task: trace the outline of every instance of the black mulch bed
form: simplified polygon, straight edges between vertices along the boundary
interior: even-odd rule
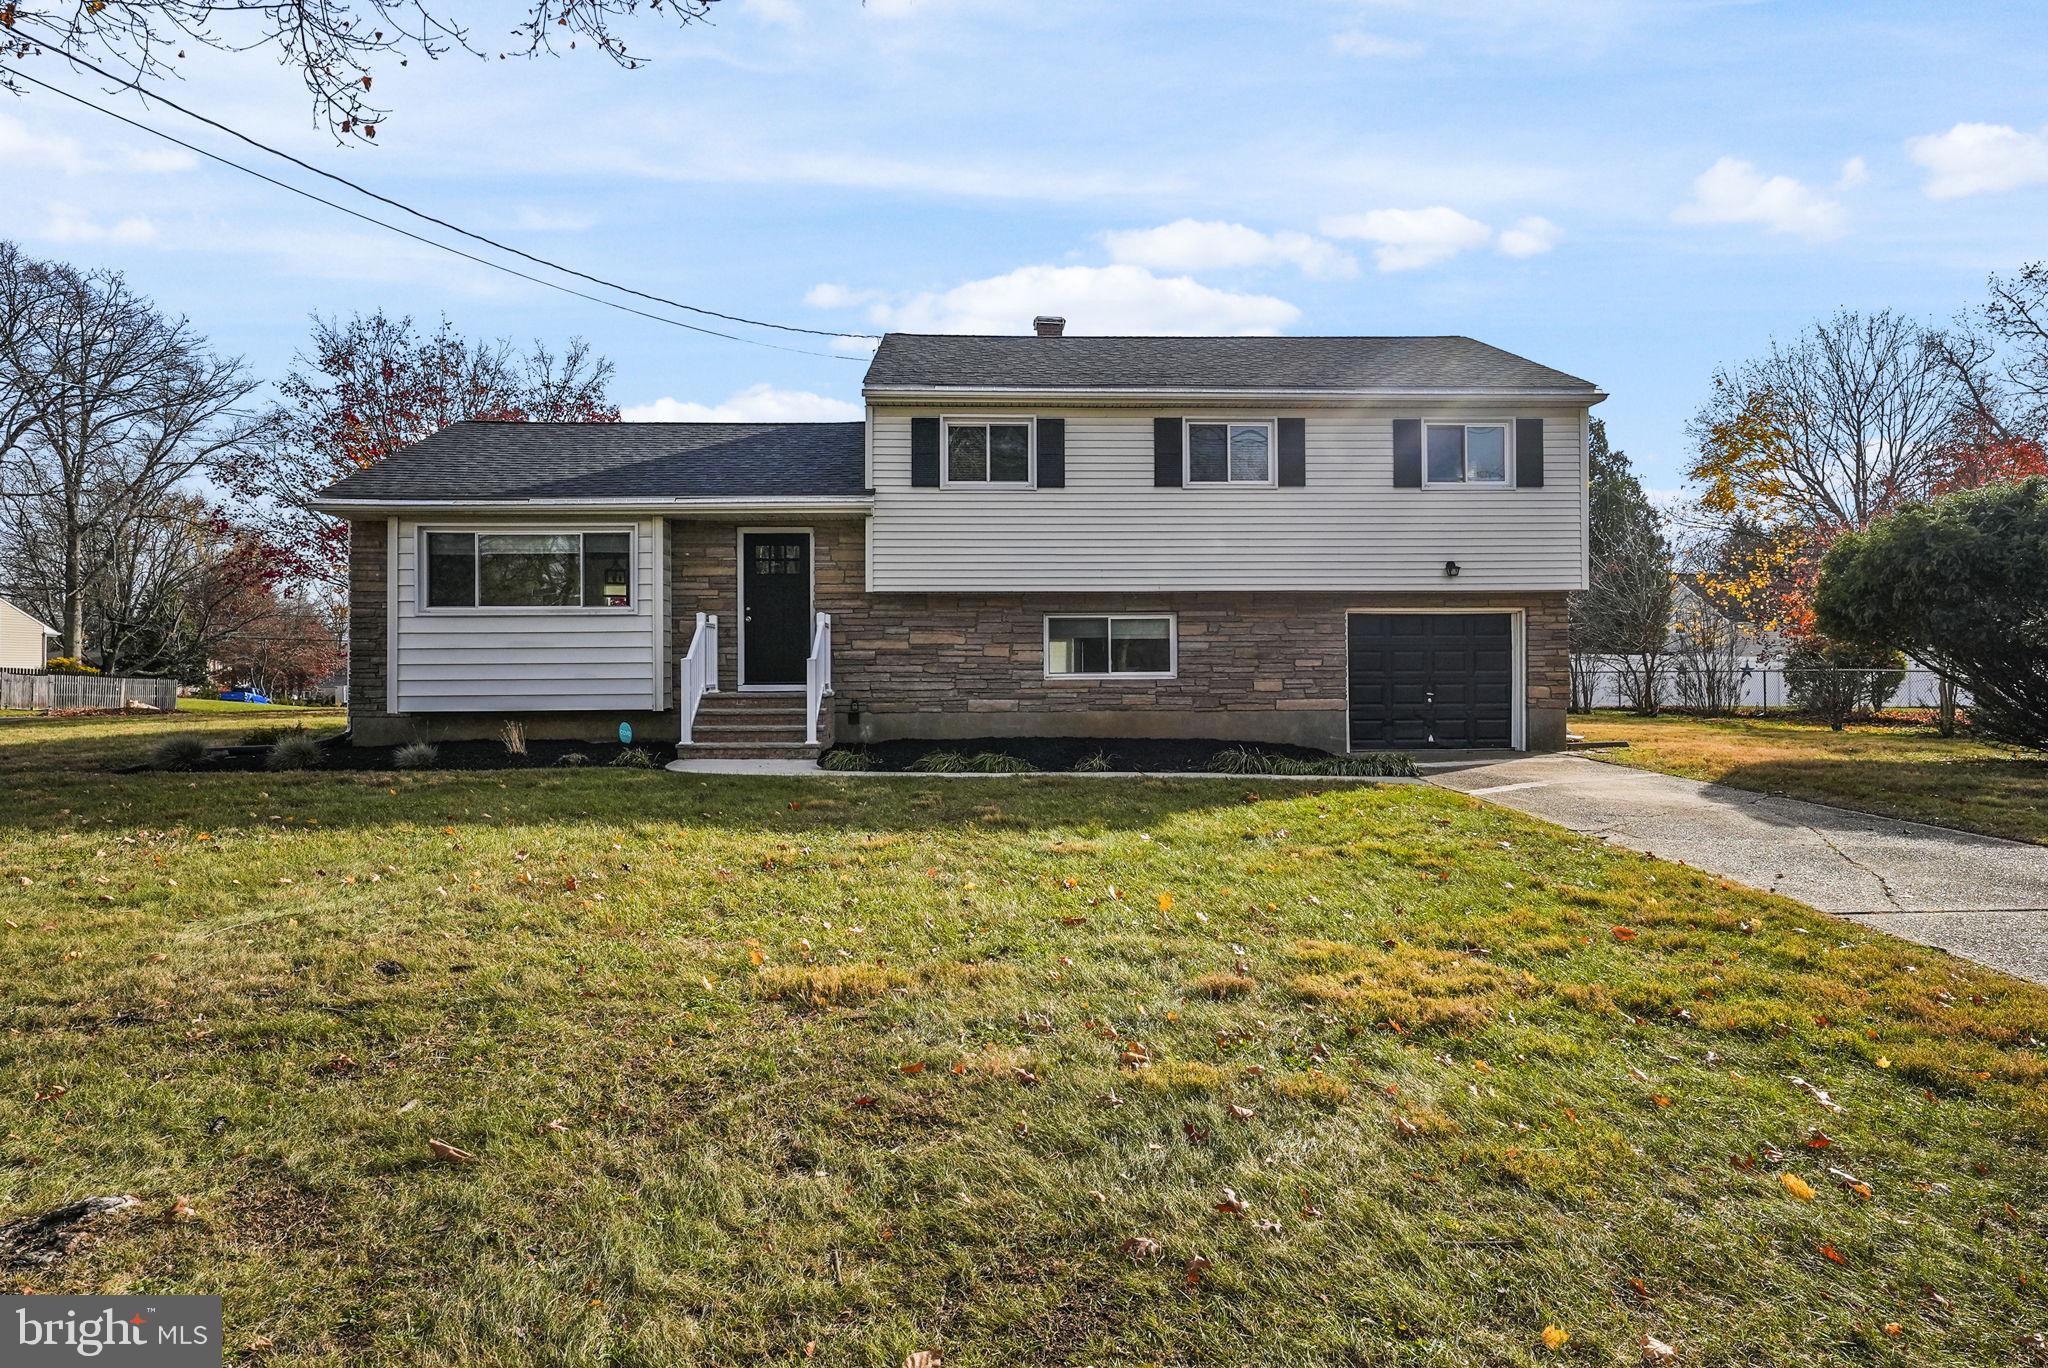
[[[580,768],[611,766],[628,747],[612,742],[528,740],[524,756],[515,756],[496,740],[433,742],[438,752],[435,764],[422,768],[422,772],[559,768],[579,764],[562,758],[575,753],[586,757]],[[323,743],[316,770],[339,772],[391,771],[400,768],[394,761],[398,747],[358,747],[335,738]],[[204,761],[183,771],[191,773],[264,772],[270,747],[237,745],[209,750]],[[657,768],[675,758],[672,742],[648,741],[633,747],[647,754]],[[145,763],[123,772],[146,772],[154,767]]]
[[[1108,763],[1089,767],[1114,771],[1211,772],[1218,752],[1251,749],[1263,754],[1303,760],[1331,760],[1329,752],[1286,744],[1263,743],[1253,746],[1234,741],[1189,739],[993,737],[956,740],[898,740],[834,748],[855,751],[867,761],[861,768],[886,771],[912,770],[921,758],[935,752],[949,752],[968,757],[991,753],[1027,762],[1033,769],[1049,772],[1074,771],[1079,764],[1100,754]]]

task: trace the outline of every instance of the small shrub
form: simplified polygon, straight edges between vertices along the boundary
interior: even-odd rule
[[[1076,772],[1096,773],[1107,772],[1112,769],[1112,763],[1106,751],[1098,750],[1074,762],[1072,769]]]
[[[1218,751],[1210,760],[1210,768],[1219,773],[1289,776],[1377,777],[1412,777],[1417,773],[1412,755],[1399,752],[1369,752],[1344,756],[1324,756],[1307,759],[1278,755],[1243,745]]]
[[[151,767],[160,770],[179,771],[192,769],[204,762],[209,750],[203,737],[188,734],[168,737],[158,742],[151,751]]]
[[[399,748],[394,754],[393,763],[398,769],[432,769],[438,762],[438,747],[426,741],[415,741]]]
[[[515,757],[523,757],[527,755],[526,735],[522,724],[515,720],[508,719],[501,722],[499,729],[499,738],[507,753]]]
[[[917,757],[908,768],[916,771],[938,773],[952,773],[963,772],[968,768],[967,759],[957,751],[945,750],[934,750]]]
[[[612,766],[633,769],[654,769],[659,767],[659,763],[655,756],[647,750],[639,747],[628,746],[610,761]]]
[[[310,736],[301,732],[283,737],[273,744],[265,759],[266,768],[273,771],[290,771],[310,768],[320,763],[322,756],[320,744]]]
[[[964,767],[973,772],[995,774],[1036,772],[1037,767],[1027,760],[997,752],[985,751],[968,758]]]
[[[1811,634],[1787,653],[1784,672],[1785,690],[1794,707],[1823,719],[1835,730],[1841,730],[1848,720],[1880,709],[1905,679],[1906,657],[1895,649],[1837,641]]]
[[[862,771],[874,768],[873,757],[864,748],[835,748],[824,753],[818,760],[819,768],[830,771]]]
[[[590,764],[590,755],[579,751],[564,752],[556,759],[555,764],[559,766],[570,767],[578,767]]]
[[[57,656],[46,660],[45,671],[50,674],[96,676],[102,674],[101,670],[73,657]]]
[[[242,733],[238,743],[245,746],[271,746],[291,735],[303,732],[303,726],[287,727],[274,725],[254,728]]]

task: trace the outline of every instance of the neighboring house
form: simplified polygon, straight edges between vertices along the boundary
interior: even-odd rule
[[[1605,396],[1592,384],[1464,337],[1065,337],[1060,320],[1040,319],[1034,336],[885,336],[865,377],[866,422],[754,424],[457,424],[336,485],[316,506],[352,523],[351,720],[357,742],[489,734],[508,716],[538,735],[608,736],[623,719],[639,734],[718,748],[802,747],[814,722],[821,742],[1024,735],[1190,737],[1297,743],[1325,748],[1561,747],[1567,701],[1566,594],[1586,585],[1587,410]]]
[[[0,669],[15,670],[41,670],[46,666],[51,641],[59,637],[59,633],[31,614],[4,599],[0,599]]]

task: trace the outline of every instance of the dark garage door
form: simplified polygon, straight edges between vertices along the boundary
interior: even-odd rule
[[[1513,636],[1511,615],[1500,613],[1354,614],[1348,617],[1349,729],[1353,749],[1500,748],[1512,746]]]

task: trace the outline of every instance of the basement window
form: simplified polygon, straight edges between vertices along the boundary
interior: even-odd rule
[[[1045,628],[1045,672],[1048,677],[1069,678],[1173,677],[1176,671],[1175,621],[1171,615],[1048,616]]]

